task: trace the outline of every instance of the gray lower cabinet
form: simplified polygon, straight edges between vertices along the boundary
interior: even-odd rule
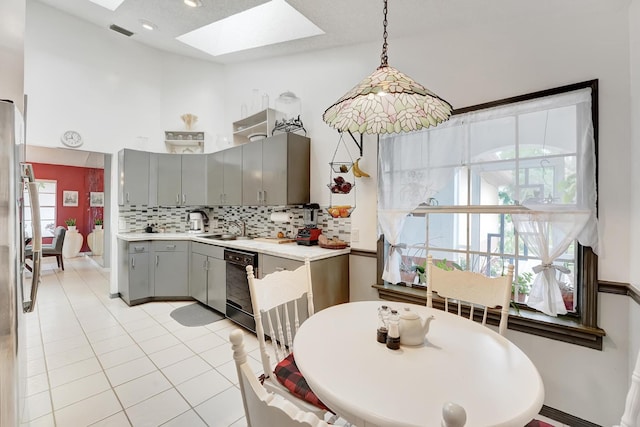
[[[152,273],[154,297],[186,297],[189,293],[188,276],[189,272],[188,263],[188,248],[189,242],[183,241],[152,241],[151,247]]]
[[[319,311],[330,306],[348,302],[349,300],[349,256],[346,254],[314,261],[310,263],[311,268],[313,299],[315,312]],[[282,270],[293,270],[303,265],[303,261],[294,260],[270,255],[259,254],[259,277],[261,278],[270,273]]]
[[[151,295],[150,266],[150,242],[129,242],[118,239],[118,246],[119,261],[118,274],[118,290],[123,300],[128,304],[136,301],[147,298]]]
[[[189,278],[189,295],[194,298],[222,313],[226,312],[226,264],[224,260],[224,248],[216,246],[193,242],[191,248],[191,254]]]

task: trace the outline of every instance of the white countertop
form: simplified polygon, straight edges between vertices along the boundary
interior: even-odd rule
[[[215,233],[204,233],[200,234],[188,233],[179,233],[118,233],[117,238],[127,241],[176,240],[181,240],[190,241],[237,249],[250,251],[302,261],[308,257],[310,261],[314,261],[350,253],[350,248],[340,249],[325,249],[318,246],[306,246],[295,243],[284,243],[282,244],[251,240],[216,240],[203,237]]]

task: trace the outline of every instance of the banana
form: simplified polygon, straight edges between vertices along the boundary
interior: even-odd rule
[[[358,178],[363,177],[369,177],[371,176],[367,173],[361,170],[358,163],[360,159],[357,159],[354,163],[352,168],[353,170],[354,176]]]

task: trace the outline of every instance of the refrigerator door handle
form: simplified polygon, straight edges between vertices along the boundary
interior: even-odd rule
[[[32,181],[27,183],[28,192],[30,201],[32,232],[32,258],[33,263],[32,272],[32,279],[30,297],[29,301],[23,301],[23,310],[25,313],[34,311],[37,297],[38,287],[40,282],[41,266],[42,244],[42,237],[41,226],[40,209],[37,183]]]

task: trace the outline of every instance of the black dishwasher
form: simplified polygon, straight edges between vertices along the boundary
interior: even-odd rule
[[[226,248],[224,252],[224,259],[226,262],[226,317],[249,330],[255,333],[255,324],[247,275],[245,266],[252,265],[254,270],[254,276],[257,277],[258,257],[257,253]]]

